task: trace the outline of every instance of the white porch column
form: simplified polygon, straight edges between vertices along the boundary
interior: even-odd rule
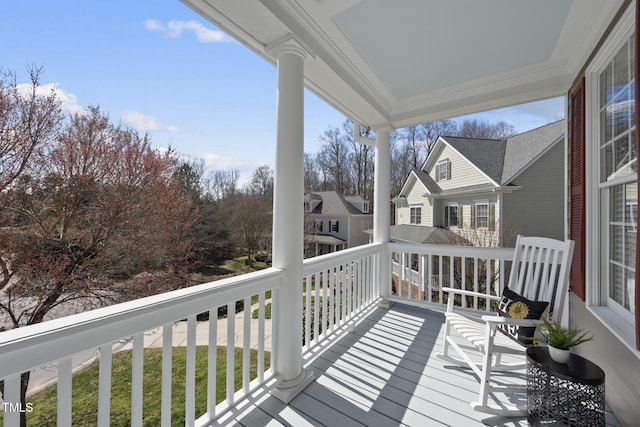
[[[313,380],[312,374],[303,370],[302,363],[302,306],[303,220],[304,194],[303,164],[304,150],[303,142],[304,114],[304,63],[307,53],[294,39],[288,39],[273,48],[277,60],[276,155],[274,185],[273,226],[273,267],[284,270],[284,275],[279,292],[273,333],[275,344],[274,366],[276,376],[281,380],[272,393],[282,401],[288,402],[292,399]]]
[[[390,137],[391,127],[387,126],[375,129],[376,138],[374,191],[374,222],[373,241],[376,243],[386,243],[390,241],[390,176],[391,159],[390,146]],[[389,252],[385,251],[380,255],[376,277],[380,296],[383,300],[380,305],[386,307],[392,305],[385,298],[389,296],[390,292],[390,285],[391,277]]]

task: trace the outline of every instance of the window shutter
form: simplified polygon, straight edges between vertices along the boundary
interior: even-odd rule
[[[451,178],[451,161],[447,161],[447,179],[450,180]]]
[[[569,193],[569,239],[574,240],[575,245],[570,276],[571,290],[584,301],[585,297],[585,180],[584,172],[585,162],[585,81],[584,76],[579,84],[570,95],[569,116]]]
[[[471,228],[474,229],[476,228],[476,207],[475,205],[471,205],[471,218],[470,220]]]
[[[636,308],[640,306],[640,268],[637,267],[640,265],[640,248],[639,241],[636,235],[636,258],[635,281],[635,319],[636,341],[636,348],[640,351],[640,311]],[[640,47],[636,36],[635,47],[634,45],[635,55],[634,73],[637,75],[636,71],[640,65]],[[636,17],[635,15],[636,34],[638,33],[638,23],[640,19],[640,2],[636,2]],[[636,130],[636,153],[638,153],[638,148],[640,148],[640,136]],[[639,105],[640,96],[636,87],[635,92],[635,105]],[[635,122],[638,123],[640,118],[640,113],[636,107],[635,109]],[[640,196],[640,188],[638,188],[638,196]]]
[[[444,226],[447,227],[448,227],[449,215],[449,207],[447,206],[445,206],[445,211]]]
[[[488,227],[489,231],[495,231],[495,204],[489,204],[489,210]]]
[[[463,205],[459,205],[458,208],[458,228],[463,228],[463,213],[464,209]]]
[[[439,180],[439,175],[440,165],[438,164],[436,164],[435,169],[435,181],[438,182]]]

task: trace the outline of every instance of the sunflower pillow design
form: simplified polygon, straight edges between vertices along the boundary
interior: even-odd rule
[[[518,319],[540,319],[548,308],[548,302],[540,301],[532,301],[514,292],[507,288],[505,288],[499,303],[498,312],[500,316]],[[532,343],[531,337],[533,337],[535,332],[535,327],[523,327],[512,325],[499,325],[498,329],[506,335],[526,346],[530,346]]]

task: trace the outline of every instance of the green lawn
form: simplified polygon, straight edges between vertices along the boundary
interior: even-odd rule
[[[73,376],[72,422],[73,426],[96,426],[98,398],[98,363],[94,364]],[[111,407],[111,426],[130,426],[131,408],[131,351],[122,351],[113,355]],[[145,426],[160,426],[161,369],[162,357],[160,348],[145,349],[144,360],[143,414]],[[172,392],[172,425],[184,425],[185,393],[186,347],[175,347],[173,351]],[[27,425],[32,426],[56,426],[56,405],[57,393],[55,384],[27,399],[33,406],[33,412],[27,414]],[[196,418],[206,412],[207,346],[198,346],[196,352]],[[217,347],[217,402],[223,401],[226,388],[226,347]],[[235,374],[234,387],[237,391],[242,385],[242,349],[235,348]],[[257,377],[257,351],[251,349],[251,378]],[[265,370],[269,367],[270,355],[265,352]]]

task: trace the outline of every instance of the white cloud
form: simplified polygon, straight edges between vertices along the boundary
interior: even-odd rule
[[[158,31],[163,33],[170,38],[180,38],[184,32],[192,32],[200,43],[211,43],[230,42],[231,38],[221,31],[211,29],[206,27],[198,21],[192,20],[188,21],[180,20],[174,20],[170,21],[165,25],[161,22],[155,19],[147,19],[144,24],[145,28],[150,31]]]
[[[35,93],[40,96],[48,96],[53,91],[58,99],[61,103],[61,108],[64,113],[75,114],[86,110],[78,102],[76,95],[65,91],[59,87],[54,83],[46,83],[38,86]],[[30,91],[32,87],[30,83],[18,84],[17,87],[18,91],[24,95],[25,95]]]
[[[121,116],[121,122],[139,131],[145,132],[148,131],[162,131],[177,132],[178,128],[174,126],[167,126],[163,124],[153,116],[134,111],[124,111]]]

